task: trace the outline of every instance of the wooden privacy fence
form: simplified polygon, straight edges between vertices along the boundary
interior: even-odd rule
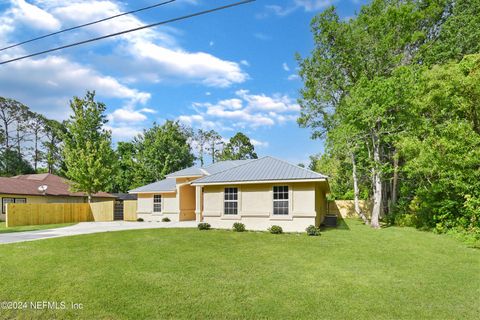
[[[135,200],[125,200],[124,203],[124,220],[127,221],[136,221],[137,219],[137,201]]]
[[[73,203],[39,204],[22,204],[8,203],[6,206],[7,211],[6,216],[6,227],[33,225],[54,224],[75,222],[98,221],[113,221],[113,215],[114,201],[102,201],[104,202],[84,203]]]
[[[358,217],[355,211],[354,206],[354,200],[337,200],[333,201],[328,201],[328,214],[333,214],[343,218],[352,217]],[[368,218],[371,216],[372,207],[372,203],[364,200],[359,201],[360,208]]]

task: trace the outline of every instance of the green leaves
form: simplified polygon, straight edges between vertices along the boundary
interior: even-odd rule
[[[72,182],[72,189],[76,191],[80,191],[84,192],[89,196],[100,191],[106,190],[110,187],[113,176],[115,172],[114,162],[115,156],[111,146],[111,139],[110,132],[106,131],[103,126],[106,122],[104,113],[105,109],[105,105],[95,101],[95,92],[87,92],[85,98],[74,97],[70,104],[73,113],[66,125],[66,131],[63,135],[64,144],[63,153],[67,170],[66,175]]]
[[[233,136],[225,146],[220,157],[223,160],[236,160],[253,159],[257,159],[258,157],[254,150],[254,147],[249,138],[244,134],[239,132]]]

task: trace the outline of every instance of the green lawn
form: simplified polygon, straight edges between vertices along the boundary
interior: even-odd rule
[[[42,225],[22,226],[6,228],[6,223],[4,222],[0,222],[0,234],[5,233],[19,232],[26,231],[33,231],[49,229],[63,227],[64,227],[76,224],[74,223],[54,224]]]
[[[451,237],[397,227],[373,230],[352,220],[348,222],[348,229],[327,230],[319,238],[296,234],[273,235],[266,233],[237,233],[217,230],[203,231],[192,229],[161,229],[115,232],[54,239],[0,246],[0,269],[2,273],[0,284],[0,301],[63,301],[83,304],[83,310],[36,310],[18,311],[0,310],[0,318],[38,318],[127,319],[201,318],[338,319],[477,319],[480,311],[480,250],[471,248]]]

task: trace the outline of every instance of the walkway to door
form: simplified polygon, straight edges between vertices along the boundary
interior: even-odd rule
[[[87,234],[106,232],[141,229],[164,228],[193,228],[197,227],[197,223],[194,221],[170,222],[136,222],[114,221],[112,222],[82,222],[75,225],[61,228],[33,231],[8,233],[0,234],[0,244],[4,244],[38,240],[44,239]]]

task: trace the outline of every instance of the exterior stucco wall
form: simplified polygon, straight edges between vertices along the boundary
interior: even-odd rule
[[[176,193],[146,193],[142,194],[137,194],[137,217],[144,219],[144,221],[160,222],[164,217],[168,217],[172,221],[179,221],[179,204],[178,199]],[[162,194],[162,211],[159,213],[153,213],[153,199],[155,194]]]
[[[249,230],[265,230],[273,225],[280,225],[286,231],[295,232],[293,231],[303,232],[308,225],[317,225],[326,209],[326,204],[325,193],[319,184],[314,182],[296,183],[292,183],[268,184],[255,184],[212,186],[204,186],[204,209],[202,215],[204,221],[210,223],[213,227],[220,228],[231,228],[234,222],[238,221],[244,223]],[[289,215],[285,216],[273,215],[273,186],[288,185],[289,189]],[[224,187],[238,187],[238,215],[223,215],[224,197]]]

